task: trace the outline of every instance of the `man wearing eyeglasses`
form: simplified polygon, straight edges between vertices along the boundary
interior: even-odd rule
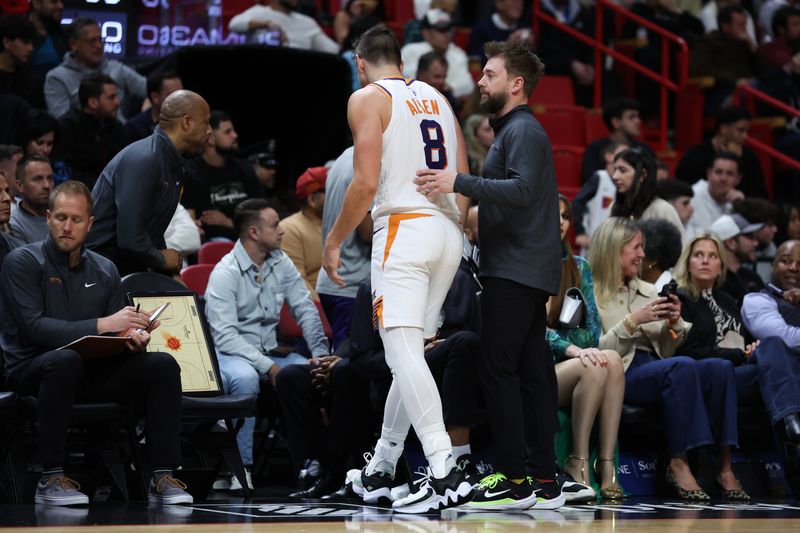
[[[454,24],[450,16],[446,11],[439,9],[432,9],[427,12],[422,20],[422,31],[423,41],[405,45],[401,50],[401,54],[404,65],[403,74],[406,78],[412,78],[416,75],[420,58],[428,52],[435,51],[446,59],[448,68],[445,84],[452,92],[453,96],[460,99],[471,94],[474,87],[474,81],[469,71],[469,62],[465,51],[453,44],[453,28]]]
[[[81,80],[89,73],[101,72],[111,77],[117,85],[119,99],[121,103],[117,115],[121,122],[125,122],[131,97],[146,98],[146,78],[122,63],[104,56],[104,45],[99,24],[94,20],[86,18],[77,18],[68,26],[67,33],[70,50],[64,57],[63,62],[47,74],[44,89],[48,112],[56,118],[60,118],[71,109],[80,109],[78,93]]]

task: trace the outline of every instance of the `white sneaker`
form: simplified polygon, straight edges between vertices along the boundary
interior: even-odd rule
[[[361,470],[357,469],[351,469],[346,473],[346,477],[345,484],[349,484],[351,487],[353,492],[359,497],[363,497],[364,490],[363,485],[361,481]]]
[[[392,505],[394,512],[420,514],[435,512],[448,508],[461,505],[469,501],[474,493],[472,485],[468,480],[466,474],[455,465],[446,476],[440,479],[434,478],[429,468],[419,473],[420,477],[414,484],[417,489],[406,497],[395,501]]]
[[[229,491],[232,492],[243,492],[242,486],[238,478],[235,475],[231,477]],[[254,490],[252,482],[252,476],[251,472],[245,469],[246,480],[248,487],[251,491]]]

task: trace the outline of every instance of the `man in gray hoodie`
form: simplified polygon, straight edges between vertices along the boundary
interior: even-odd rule
[[[70,50],[64,57],[63,62],[46,75],[44,90],[48,112],[57,119],[63,116],[71,109],[80,109],[78,94],[81,80],[89,73],[101,72],[110,76],[116,83],[121,104],[118,113],[118,119],[124,123],[131,97],[146,98],[146,78],[127,66],[115,60],[104,57],[104,48],[100,27],[96,21],[88,18],[77,18],[68,27],[67,34]]]

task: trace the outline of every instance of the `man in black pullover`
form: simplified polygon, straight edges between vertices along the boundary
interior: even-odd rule
[[[0,315],[6,318],[0,325],[0,337],[6,369],[6,383],[10,389],[22,394],[35,395],[38,400],[38,451],[43,473],[36,490],[35,503],[54,505],[88,505],[88,497],[79,491],[79,485],[65,475],[63,470],[65,441],[75,397],[84,396],[94,400],[141,403],[145,409],[147,443],[153,472],[149,488],[149,501],[162,504],[192,503],[192,496],[183,490],[187,486],[170,475],[181,463],[179,431],[180,427],[181,393],[180,369],[174,358],[165,353],[144,351],[150,339],[149,314],[125,304],[118,271],[109,260],[85,248],[83,244],[93,220],[91,194],[83,183],[67,180],[51,193],[48,215],[49,237],[45,240],[15,249],[6,257],[0,277]],[[77,351],[65,347],[86,335],[128,335],[127,349],[104,358],[84,360]]]
[[[479,218],[481,254],[481,274],[484,286],[481,298],[481,348],[477,366],[486,402],[497,455],[494,474],[482,479],[469,506],[493,510],[535,508],[550,509],[562,506],[565,500],[555,480],[554,436],[556,431],[557,391],[553,357],[545,345],[546,302],[560,287],[561,255],[557,187],[550,141],[528,106],[528,98],[542,74],[544,66],[532,51],[523,44],[503,42],[486,44],[489,59],[479,82],[482,108],[492,116],[490,122],[495,132],[495,139],[487,155],[482,177],[432,170],[418,170],[418,190],[430,194],[456,192],[480,201]]]
[[[112,260],[122,275],[151,269],[176,274],[182,266],[182,259],[178,251],[166,247],[164,234],[175,212],[183,183],[184,155],[191,156],[198,154],[211,133],[209,106],[201,96],[191,91],[180,90],[168,95],[162,106],[159,125],[151,135],[126,147],[111,160],[100,175],[92,191],[95,207],[95,222],[86,242],[88,247]]]

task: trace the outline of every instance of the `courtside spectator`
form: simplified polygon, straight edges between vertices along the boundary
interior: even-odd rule
[[[35,28],[37,33],[34,42],[34,49],[29,64],[29,74],[36,86],[43,86],[47,72],[60,64],[63,58],[69,49],[64,29],[61,23],[64,5],[62,0],[31,0],[28,18]]]
[[[611,142],[632,147],[637,147],[653,152],[648,146],[635,139],[641,135],[642,118],[640,114],[641,106],[639,102],[632,99],[622,98],[611,101],[603,106],[603,120],[610,132],[608,137],[595,140],[587,146],[583,157],[581,174],[582,182],[587,180],[597,171],[608,167],[604,154],[605,149]]]
[[[592,235],[596,228],[610,216],[612,207],[617,194],[617,188],[611,176],[614,172],[614,160],[618,154],[631,148],[627,145],[613,141],[605,145],[602,153],[605,163],[605,168],[595,171],[589,179],[584,183],[573,201],[575,241],[576,246],[584,250],[589,248]]]
[[[159,70],[147,77],[147,92],[151,107],[134,115],[124,123],[126,142],[130,143],[151,135],[158,123],[162,102],[173,92],[183,89],[182,81],[177,72],[170,70]]]
[[[46,218],[51,191],[54,187],[52,169],[48,159],[35,155],[26,157],[19,161],[16,171],[17,186],[21,193],[21,199],[17,207],[11,215],[10,224],[12,234],[27,243],[31,243],[43,240],[47,237],[48,229]]]
[[[456,98],[464,98],[472,93],[475,83],[469,70],[468,58],[465,52],[453,43],[454,23],[448,12],[437,9],[428,11],[422,19],[422,29],[423,41],[402,46],[401,53],[403,64],[403,75],[408,78],[412,78],[416,75],[420,58],[428,52],[434,51],[445,57],[448,67],[447,77],[445,81]]]
[[[324,268],[319,270],[316,287],[321,304],[333,330],[333,348],[335,349],[349,336],[356,296],[363,281],[370,279],[370,268],[373,221],[370,213],[365,213],[360,225],[342,242],[340,257],[341,265],[338,271],[345,282],[344,287],[332,282]],[[354,147],[349,147],[339,156],[329,170],[325,186],[325,201],[322,218],[322,242],[324,242],[342,208],[346,191],[352,180],[354,171],[353,162]]]
[[[10,236],[8,224],[10,218],[12,199],[6,178],[1,172],[0,174],[0,269],[3,261],[10,251],[26,244],[21,240],[11,235]]]
[[[737,305],[741,305],[744,297],[747,293],[756,292],[764,288],[764,283],[756,272],[748,266],[753,264],[756,259],[755,253],[758,243],[754,234],[762,228],[764,224],[752,224],[739,214],[722,215],[710,228],[710,232],[719,238],[725,249],[727,261],[727,270],[724,282],[719,289],[733,298]]]
[[[182,184],[184,188],[181,202],[191,215],[201,226],[207,240],[221,239],[235,241],[237,236],[233,221],[235,207],[246,198],[263,198],[263,191],[252,167],[248,162],[238,157],[239,151],[238,136],[231,117],[226,112],[216,110],[211,113],[210,124],[212,133],[203,147],[202,155],[188,162],[185,169],[186,178]]]
[[[780,245],[773,262],[770,286],[760,292],[746,295],[741,310],[743,323],[760,342],[754,355],[758,366],[764,363],[766,380],[761,382],[761,367],[759,374],[759,386],[772,423],[778,427],[783,426],[789,440],[796,445],[800,444],[800,369],[797,353],[799,346],[798,306],[800,299],[800,241],[790,240]]]
[[[28,116],[28,126],[22,140],[25,155],[38,155],[49,159],[53,172],[55,186],[72,178],[72,170],[66,162],[54,157],[54,148],[58,138],[59,126],[57,121],[43,109],[32,109]]]
[[[489,122],[489,115],[482,113],[476,113],[471,115],[464,121],[463,132],[467,147],[470,169],[470,173],[474,175],[482,175],[483,167],[488,151],[491,146],[494,139],[494,131]]]
[[[746,10],[736,3],[721,8],[717,17],[719,28],[696,40],[690,54],[689,75],[695,77],[713,77],[715,82],[714,87],[705,93],[705,115],[714,115],[727,104],[737,83],[750,83],[756,76],[756,43],[747,30],[748,15]]]
[[[746,109],[738,107],[728,107],[720,111],[716,116],[717,129],[714,136],[688,149],[678,164],[675,173],[676,178],[687,183],[694,184],[705,176],[707,169],[711,167],[715,155],[724,152],[730,152],[737,156],[739,160],[738,170],[741,177],[741,190],[747,197],[768,197],[762,168],[758,157],[754,150],[745,144],[752,117]]]
[[[44,101],[41,86],[36,87],[30,79],[25,69],[33,51],[33,42],[37,35],[34,26],[22,15],[0,17],[0,94],[12,94],[24,99],[34,107],[43,107]]]
[[[665,219],[674,225],[683,236],[684,232],[682,223],[675,209],[667,202],[656,196],[656,164],[650,153],[639,148],[631,148],[617,154],[614,158],[614,171],[611,177],[618,190],[610,214],[615,217],[624,217],[636,220],[645,220],[653,218]]]
[[[656,194],[661,198],[670,203],[675,209],[684,226],[685,232],[688,232],[688,224],[693,212],[692,198],[694,197],[694,192],[692,188],[689,184],[673,179],[658,180]]]
[[[277,214],[264,199],[249,199],[236,206],[234,217],[239,237],[232,251],[222,258],[211,273],[205,295],[206,302],[205,311],[212,334],[226,394],[259,394],[259,379],[269,379],[273,386],[282,367],[294,364],[309,364],[309,359],[297,353],[278,351],[277,328],[282,306],[286,303],[302,329],[305,340],[313,358],[328,356],[329,350],[319,313],[304,282],[290,260],[280,249],[283,234]],[[247,482],[251,485],[251,471],[253,463],[253,436],[255,417],[247,418],[237,435],[239,451],[247,473]],[[231,480],[231,491],[242,488],[235,476]]]
[[[100,27],[96,21],[88,18],[77,18],[68,27],[67,34],[71,51],[65,55],[61,64],[48,72],[45,81],[44,91],[48,111],[56,118],[60,118],[71,109],[80,109],[79,90],[81,80],[88,74],[99,71],[111,77],[117,87],[120,104],[118,117],[122,122],[130,113],[132,104],[146,97],[146,79],[131,68],[113,59],[105,58]]]
[[[435,51],[431,51],[421,56],[418,63],[418,67],[416,75],[416,79],[429,84],[445,96],[457,117],[459,117],[461,105],[446,82],[449,70],[449,66],[445,57]]]
[[[301,210],[282,220],[280,225],[284,233],[281,248],[293,263],[303,279],[313,299],[320,300],[316,290],[318,274],[322,265],[322,219],[326,195],[326,182],[328,171],[326,167],[313,167],[307,169],[298,179],[296,185],[296,196],[302,203]]]
[[[741,178],[739,171],[739,159],[735,154],[727,152],[716,153],[706,172],[706,179],[699,180],[692,187],[694,195],[692,201],[693,211],[688,225],[690,235],[706,232],[721,215],[732,213],[732,203],[745,197],[737,188]]]
[[[644,250],[645,256],[642,260],[640,278],[654,286],[659,293],[665,285],[673,279],[671,270],[678,261],[682,248],[682,237],[674,225],[663,219],[653,218],[639,222],[644,239]]]
[[[756,257],[760,260],[765,259],[771,261],[774,257],[778,243],[773,242],[778,231],[777,224],[780,218],[780,213],[778,207],[768,200],[757,198],[746,198],[733,203],[733,212],[741,215],[750,222],[754,224],[763,224],[762,228],[754,233],[754,235],[758,241],[758,246],[756,252]]]
[[[771,23],[773,36],[771,41],[758,48],[759,71],[762,75],[767,73],[771,70],[783,68],[792,58],[793,52],[792,45],[800,39],[800,11],[797,7],[785,6],[776,11]]]
[[[624,370],[620,356],[615,350],[598,350],[601,328],[597,307],[595,303],[591,269],[588,262],[582,257],[572,255],[569,239],[571,212],[568,200],[559,194],[562,250],[562,268],[559,292],[550,298],[548,305],[546,337],[556,361],[555,368],[558,386],[559,407],[571,406],[572,446],[563,468],[570,477],[562,486],[567,502],[594,500],[596,495],[590,481],[590,437],[596,421],[599,428],[599,442],[598,457],[595,463],[602,499],[619,500],[625,495],[615,479],[615,452],[624,391]],[[583,295],[582,320],[577,324],[564,324],[561,319],[563,307],[567,301],[566,293],[578,287]]]
[[[59,159],[64,161],[71,168],[71,178],[81,181],[91,188],[107,164],[125,145],[123,126],[117,117],[120,105],[119,90],[113,79],[105,74],[98,72],[87,75],[80,83],[79,98],[81,108],[68,111],[59,121],[59,140],[56,150]]]
[[[319,25],[313,18],[295,11],[299,0],[270,0],[267,5],[256,4],[243,12],[236,15],[231,19],[228,27],[229,31],[247,35],[247,43],[279,45],[284,41],[288,47],[309,50],[332,53],[339,53],[339,44],[327,36]]]
[[[480,20],[471,28],[469,44],[467,50],[469,56],[480,60],[482,65],[486,59],[484,48],[485,43],[493,41],[503,41],[510,39],[528,40],[532,35],[532,28],[528,25],[523,24],[523,0],[494,0],[494,13],[488,18]]]
[[[636,222],[626,218],[612,217],[600,226],[595,233],[589,255],[603,333],[598,348],[615,350],[621,355],[625,369],[625,404],[660,409],[665,425],[666,447],[669,455],[665,478],[681,499],[698,502],[711,500],[699,485],[689,466],[687,451],[705,444],[735,445],[738,441],[736,417],[736,383],[732,367],[726,362],[695,361],[676,352],[692,326],[681,318],[681,303],[676,295],[661,297],[652,285],[641,280],[638,275],[641,261],[644,256],[642,234]]]
[[[682,252],[676,274],[681,288],[678,293],[682,303],[681,311],[683,319],[693,324],[685,342],[679,349],[681,353],[700,361],[710,359],[727,362],[733,367],[737,382],[737,395],[740,399],[757,396],[757,383],[769,386],[775,369],[781,368],[783,361],[772,360],[772,354],[762,352],[762,358],[758,358],[758,367],[752,364],[756,358],[748,359],[756,349],[757,343],[751,343],[749,332],[742,326],[738,304],[719,288],[726,274],[726,254],[722,244],[716,236],[705,232],[691,240]],[[726,500],[747,501],[751,498],[744,490],[731,469],[731,446],[721,446],[718,456],[719,471],[716,478]],[[775,406],[773,393],[764,394],[765,405],[771,414]]]

